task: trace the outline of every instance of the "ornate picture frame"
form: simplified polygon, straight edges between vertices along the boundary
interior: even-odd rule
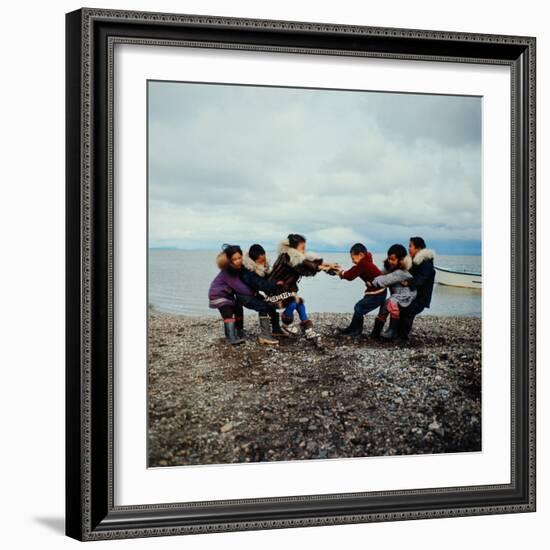
[[[66,15],[66,387],[66,535],[82,541],[215,532],[523,512],[535,511],[535,164],[535,38],[302,22],[138,12],[83,8]],[[113,261],[117,251],[113,244],[113,161],[113,112],[114,46],[122,44],[163,45],[339,56],[358,56],[404,60],[507,65],[511,72],[511,256],[512,276],[511,301],[511,480],[509,484],[330,494],[191,502],[182,494],[181,501],[116,507],[114,503],[113,412],[114,349],[116,338],[113,317]]]

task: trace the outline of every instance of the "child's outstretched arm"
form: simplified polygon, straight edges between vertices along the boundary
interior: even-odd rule
[[[351,281],[355,279],[365,273],[370,277],[374,278],[380,275],[381,271],[372,263],[367,263],[367,266],[363,265],[357,264],[346,270],[338,269],[337,273],[341,279]]]
[[[299,275],[304,276],[312,276],[319,272],[321,267],[323,264],[323,259],[306,259],[294,267],[294,269]]]
[[[396,270],[388,273],[377,277],[373,280],[373,286],[378,287],[386,287],[409,280],[413,278],[411,274],[407,271],[400,269]]]
[[[344,280],[351,281],[355,280],[359,276],[360,276],[363,270],[362,267],[357,264],[346,270],[340,269],[338,272],[339,277]]]

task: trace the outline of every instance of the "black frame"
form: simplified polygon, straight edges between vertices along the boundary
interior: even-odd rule
[[[257,529],[535,511],[535,485],[535,38],[531,37],[337,25],[319,23],[136,12],[85,8],[66,14],[66,496],[66,535],[81,540],[92,540]],[[230,48],[317,54],[365,56],[467,63],[505,64],[511,67],[512,191],[512,396],[512,445],[511,484],[502,485],[272,498],[199,503],[172,503],[115,507],[113,503],[112,418],[113,321],[112,300],[113,239],[112,168],[112,104],[113,46],[120,42],[146,44]]]

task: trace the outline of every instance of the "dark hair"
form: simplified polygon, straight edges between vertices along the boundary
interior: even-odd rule
[[[424,249],[426,248],[426,244],[423,238],[418,236],[416,237],[411,237],[410,240],[416,249]]]
[[[265,251],[263,247],[259,244],[254,244],[250,246],[249,251],[248,253],[250,258],[255,261],[259,256],[265,255]]]
[[[303,242],[304,243],[306,242],[306,238],[303,236],[299,234],[289,234],[288,236],[289,246],[292,248],[297,248],[298,245]]]
[[[350,254],[357,255],[361,253],[367,253],[367,249],[366,246],[361,243],[355,243],[350,249]]]
[[[407,251],[403,245],[399,244],[394,244],[388,249],[387,254],[388,258],[389,256],[394,255],[400,260],[404,259],[407,255]]]
[[[225,244],[223,245],[222,246],[222,250],[225,254],[228,260],[231,260],[232,256],[236,253],[239,252],[242,256],[242,250],[239,245],[235,245]]]

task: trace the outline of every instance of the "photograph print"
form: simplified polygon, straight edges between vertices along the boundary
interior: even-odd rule
[[[470,96],[149,80],[147,84],[148,218],[148,375],[147,379],[148,467],[157,467],[481,452],[482,240],[482,102],[480,96]]]

